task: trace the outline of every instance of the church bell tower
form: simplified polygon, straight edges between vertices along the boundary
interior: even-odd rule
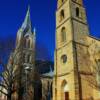
[[[36,74],[35,70],[36,72],[35,63],[35,41],[36,39],[35,28],[33,33],[32,28],[32,27],[30,15],[30,8],[28,8],[24,21],[20,29],[18,30],[17,35],[16,44],[16,48],[14,54],[15,56],[16,54],[15,58],[16,62],[15,60],[15,65],[16,65],[14,69],[15,73],[16,74],[21,77],[19,78],[21,79],[18,79],[16,78],[15,84],[17,84],[15,88],[16,88],[17,96],[18,94],[18,99],[15,100],[35,100],[32,98],[36,98],[34,96],[35,93],[34,92],[35,85],[33,84],[34,78],[35,72]]]
[[[53,84],[54,82],[53,100],[82,100],[86,98],[90,98],[92,94],[88,92],[92,91],[88,85],[88,83],[84,82],[83,78],[84,76],[80,73],[83,72],[87,73],[91,70],[88,69],[89,63],[89,59],[87,49],[88,45],[87,44],[87,37],[89,33],[87,21],[86,17],[86,13],[85,9],[83,5],[83,0],[58,0],[57,4],[56,17],[56,40],[55,59],[55,67],[54,65],[55,70],[55,74]],[[84,92],[84,87],[87,87],[91,90],[89,91]],[[86,64],[82,63],[84,62],[87,62]],[[88,59],[88,62],[87,61]]]

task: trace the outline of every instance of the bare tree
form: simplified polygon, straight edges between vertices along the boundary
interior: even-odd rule
[[[14,91],[14,84],[16,80],[16,78],[20,77],[19,76],[16,72],[16,67],[15,69],[16,62],[15,61],[16,57],[19,52],[17,50],[17,52],[13,54],[14,53],[11,54],[7,65],[3,64],[3,62],[0,62],[1,66],[3,67],[4,71],[0,73],[1,80],[0,83],[0,88],[1,86],[0,91],[1,93],[7,96],[7,100],[11,100],[12,95]]]
[[[1,72],[0,74],[1,78],[1,82],[0,83],[1,88],[0,92],[7,96],[7,99],[10,100],[11,100],[12,88],[13,81],[13,77],[12,73],[13,75],[12,69],[13,71],[13,67],[9,67],[11,68],[9,70],[6,64],[5,66],[2,62],[1,64],[4,68],[4,72]],[[12,66],[13,63],[11,62],[10,61],[9,65]],[[2,88],[3,88],[3,89],[2,90]],[[4,90],[5,90],[5,91],[4,92]]]

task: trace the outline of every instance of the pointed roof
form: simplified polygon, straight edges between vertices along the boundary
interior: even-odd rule
[[[50,71],[48,73],[44,73],[43,76],[52,77],[54,76],[54,72],[50,64]]]
[[[28,10],[27,11],[26,16],[23,23],[21,28],[24,30],[30,30],[31,32],[31,24],[30,11],[30,6],[28,6]]]

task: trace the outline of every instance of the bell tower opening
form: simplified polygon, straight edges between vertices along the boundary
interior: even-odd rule
[[[65,17],[64,10],[62,9],[60,13],[60,21],[62,21]]]
[[[79,17],[79,8],[77,6],[76,11],[76,17]]]

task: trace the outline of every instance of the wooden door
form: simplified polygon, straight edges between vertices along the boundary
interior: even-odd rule
[[[69,100],[69,92],[65,92],[65,100]]]

